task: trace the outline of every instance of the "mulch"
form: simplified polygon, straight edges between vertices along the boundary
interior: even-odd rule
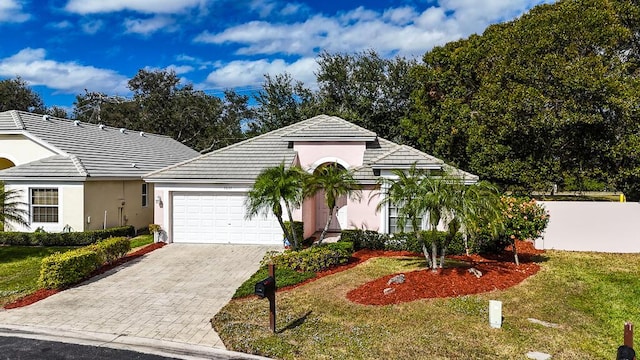
[[[384,305],[395,304],[430,298],[444,298],[468,295],[506,289],[516,285],[539,271],[540,266],[535,263],[536,256],[544,252],[534,248],[530,242],[518,241],[517,246],[520,262],[520,266],[515,265],[511,248],[506,248],[504,253],[489,257],[483,257],[478,255],[466,256],[450,256],[449,258],[467,262],[468,266],[440,269],[436,272],[427,269],[403,273],[405,281],[399,284],[388,284],[389,279],[399,274],[393,274],[374,280],[348,292],[347,297],[351,302],[367,305]],[[478,278],[468,270],[472,267],[480,271],[483,275]],[[383,256],[396,256],[385,254]]]
[[[80,281],[80,283],[90,278],[104,273],[122,264],[140,257],[152,251],[162,247],[167,244],[162,242],[150,244],[111,263],[102,266],[93,272],[86,278]],[[10,309],[17,308],[29,305],[53,295],[65,289],[40,289],[32,293],[5,305],[4,304],[4,309]]]

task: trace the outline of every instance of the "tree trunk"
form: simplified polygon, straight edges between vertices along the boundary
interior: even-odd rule
[[[290,239],[292,239],[288,229],[287,228],[283,221],[281,216],[276,216],[277,219],[283,231],[285,238]],[[295,248],[295,244],[294,245],[294,250]],[[295,243],[295,241],[293,242]]]
[[[468,240],[467,235],[463,233],[463,239],[465,250],[466,257],[467,256],[471,255],[469,253]]]
[[[431,253],[432,259],[432,271],[435,272],[437,271],[437,243],[434,236],[434,238],[432,240],[432,249]]]
[[[422,250],[424,255],[427,262],[427,268],[431,268],[432,266],[431,261],[431,257],[428,250],[426,246],[423,241],[422,246]]]
[[[298,250],[299,248],[299,243],[297,237],[297,235],[295,229],[295,225],[292,217],[292,213],[289,204],[285,204],[287,211],[287,212],[289,219],[291,231],[291,235],[294,243],[294,250]]]
[[[518,265],[519,267],[519,260],[516,245],[516,243],[515,238],[512,242],[512,247],[514,255],[514,259],[517,267]]]
[[[322,232],[320,238],[318,242],[318,244],[321,244],[325,237],[331,222],[333,215],[334,208],[330,208],[329,210],[328,219]]]

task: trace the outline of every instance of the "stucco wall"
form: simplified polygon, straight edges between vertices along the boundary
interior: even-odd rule
[[[366,147],[364,142],[294,142],[294,150],[298,152],[298,157],[300,164],[303,169],[313,168],[324,163],[337,161],[339,163],[343,162],[347,164],[346,168],[363,165],[364,152]]]
[[[356,200],[348,199],[347,208],[347,221],[349,229],[362,229],[379,231],[381,228],[382,215],[383,211],[375,211],[379,201],[379,190],[375,189],[372,187],[365,187],[362,191],[362,196],[360,200]]]
[[[30,202],[29,196],[31,188],[58,188],[58,223],[31,223],[29,227],[25,227],[14,224],[10,224],[11,228],[17,231],[33,231],[41,226],[46,232],[58,232],[62,231],[65,225],[69,225],[74,231],[83,231],[83,201],[84,187],[82,183],[77,182],[73,183],[69,182],[42,183],[36,182],[12,182],[5,185],[5,189],[16,189],[22,192],[20,201],[28,205],[24,208],[28,211]]]
[[[16,135],[0,135],[0,158],[6,158],[12,161],[16,166],[55,155],[54,152],[42,146],[30,139],[22,135]]]
[[[85,183],[85,204],[84,221],[86,230],[94,230],[103,228],[104,220],[106,211],[106,228],[126,225],[133,225],[136,229],[145,228],[153,221],[154,195],[153,184],[148,184],[148,192],[147,207],[142,207],[142,181],[138,180],[131,180],[127,181],[94,181]]]
[[[536,240],[536,247],[542,249],[628,253],[635,253],[640,252],[640,203],[592,202],[579,202],[550,201],[541,202],[549,212],[550,217],[548,226],[542,238]]]

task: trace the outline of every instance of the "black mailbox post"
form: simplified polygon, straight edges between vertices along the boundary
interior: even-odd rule
[[[265,298],[265,297],[269,300],[270,314],[270,328],[275,334],[276,330],[276,307],[275,298],[276,290],[275,267],[272,263],[268,265],[269,272],[269,276],[261,281],[257,282],[254,289],[254,294],[261,298]]]
[[[255,286],[255,290],[254,292],[258,297],[263,298],[268,297],[271,293],[275,291],[275,280],[271,275],[263,280],[256,283]]]

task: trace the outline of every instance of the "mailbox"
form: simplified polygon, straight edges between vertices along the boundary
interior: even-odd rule
[[[263,280],[256,283],[255,285],[255,289],[254,294],[262,298],[269,296],[271,293],[275,292],[276,288],[275,280],[273,277],[269,276]]]

